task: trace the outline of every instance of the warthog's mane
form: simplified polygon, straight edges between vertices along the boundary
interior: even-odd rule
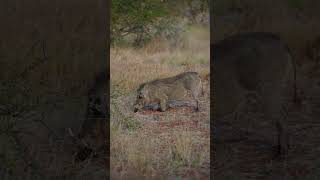
[[[172,77],[170,77],[159,79],[152,80],[141,84],[137,90],[137,92],[141,91],[147,84],[151,85],[155,85],[159,83],[162,83],[168,85],[172,84],[179,80],[187,74],[199,74],[196,72],[185,72],[183,73],[182,73]]]

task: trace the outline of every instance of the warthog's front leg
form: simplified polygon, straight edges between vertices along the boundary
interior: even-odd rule
[[[160,111],[163,112],[167,110],[167,106],[168,98],[166,95],[162,95],[159,99],[160,99]]]
[[[167,101],[165,100],[160,100],[160,111],[162,112],[166,111],[167,107]]]

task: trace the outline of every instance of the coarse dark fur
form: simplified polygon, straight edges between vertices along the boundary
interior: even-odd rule
[[[198,73],[194,72],[186,72],[175,76],[162,79],[158,79],[150,82],[144,83],[138,88],[137,93],[137,97],[136,102],[134,106],[134,111],[136,112],[142,109],[147,106],[152,104],[159,105],[161,111],[165,111],[169,105],[169,101],[177,101],[190,100],[190,98],[196,102],[195,110],[199,110],[199,96],[202,90],[202,86],[201,79]]]

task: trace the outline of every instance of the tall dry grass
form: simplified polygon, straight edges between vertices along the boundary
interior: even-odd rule
[[[201,132],[185,125],[174,125],[178,119],[192,124],[194,118],[176,115],[171,115],[163,116],[159,122],[155,121],[144,121],[134,115],[127,117],[119,111],[111,113],[111,141],[110,145],[111,179],[142,179],[195,178],[204,177],[208,178],[209,166],[209,138],[208,123],[205,131]],[[113,97],[111,101],[117,101],[117,97],[124,97],[135,93],[135,91],[141,83],[159,78],[172,76],[185,71],[196,71],[203,77],[209,74],[209,48],[210,40],[208,27],[190,27],[182,36],[182,40],[178,47],[171,47],[169,42],[160,38],[153,40],[141,48],[125,47],[112,47],[110,56],[111,72],[111,95],[121,91],[120,95]],[[126,123],[139,122],[139,125],[134,128]],[[204,119],[198,118],[197,120],[202,121],[209,118],[208,112],[205,112]],[[168,123],[168,127],[161,124],[163,121]],[[118,108],[124,108],[119,105]],[[122,119],[129,118],[125,121]],[[115,105],[111,105],[111,109]]]
[[[203,76],[209,73],[209,45],[210,41],[209,32],[207,28],[194,27],[183,35],[182,48],[171,48],[169,42],[163,39],[155,39],[142,48],[137,49],[132,47],[128,48],[112,47],[110,51],[111,79],[111,87],[119,86],[123,91],[130,92],[135,89],[143,82],[158,78],[166,77],[174,75],[184,71],[194,71],[198,72]]]

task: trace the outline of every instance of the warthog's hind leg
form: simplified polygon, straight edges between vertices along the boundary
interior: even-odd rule
[[[192,94],[192,97],[196,104],[195,107],[195,111],[198,112],[199,110],[199,101],[198,96],[199,98],[199,93],[195,92],[197,91],[192,91],[191,96]]]

